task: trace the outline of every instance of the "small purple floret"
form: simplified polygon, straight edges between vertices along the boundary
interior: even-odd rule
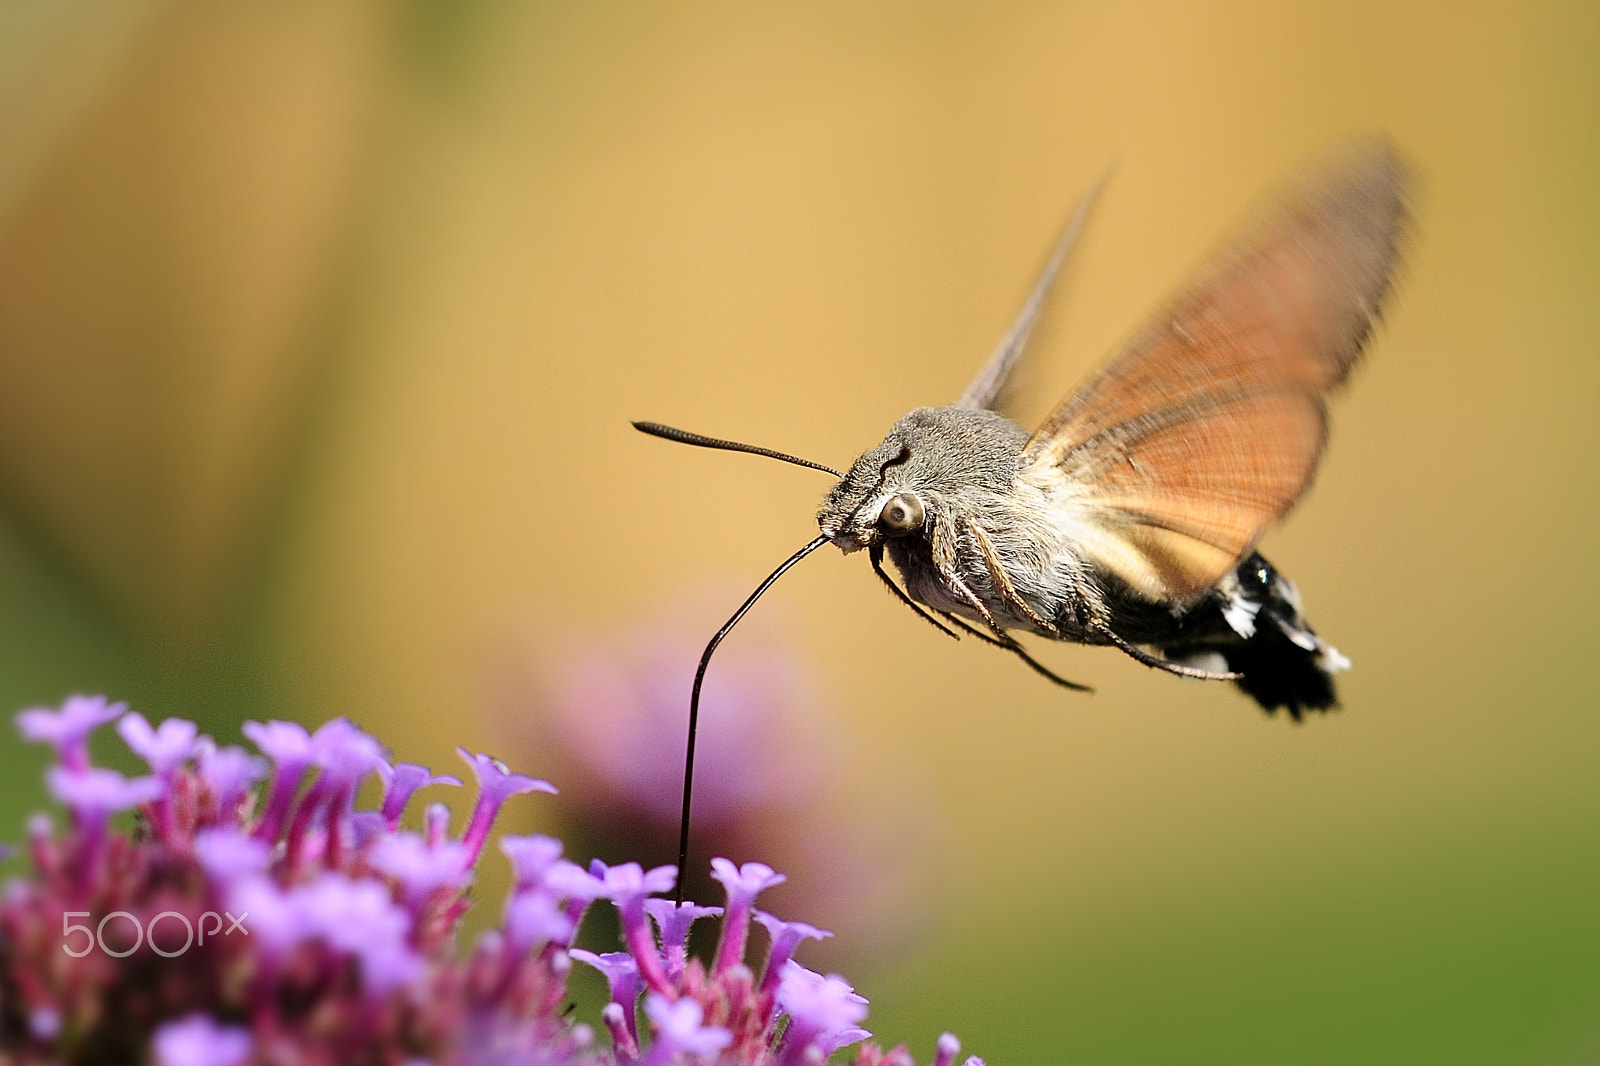
[[[386,765],[382,747],[377,740],[361,730],[346,718],[335,718],[322,725],[311,736],[310,749],[312,762],[321,769],[330,789],[342,791],[353,786],[370,773],[378,772],[380,767]]]
[[[868,1012],[866,999],[855,993],[850,985],[837,975],[822,976],[790,960],[783,968],[777,993],[777,1004],[791,1019],[784,1041],[780,1062],[786,1065],[803,1062],[808,1048],[813,1044],[821,1044],[857,1028]]]
[[[514,875],[514,892],[525,892],[542,886],[547,874],[560,859],[563,849],[562,842],[554,838],[541,835],[504,835],[498,845],[511,862]]]
[[[727,902],[721,938],[712,972],[720,974],[741,961],[743,957],[750,913],[757,895],[765,889],[782,883],[786,878],[765,864],[753,861],[737,867],[726,858],[713,858],[712,863],[713,877],[722,883],[727,893]]]
[[[826,939],[832,937],[832,933],[802,922],[788,922],[756,909],[752,915],[769,933],[771,944],[762,980],[759,987],[762,992],[771,991],[777,987],[784,966],[792,957],[799,944],[806,939]]]
[[[85,821],[103,821],[110,813],[131,809],[139,804],[159,798],[163,793],[163,785],[157,778],[149,776],[130,779],[115,771],[94,767],[75,772],[61,765],[47,770],[46,778],[51,795]]]
[[[265,761],[234,745],[220,748],[203,736],[196,745],[195,754],[197,769],[201,777],[207,784],[221,811],[231,813],[244,798],[247,790],[266,775],[267,767]]]
[[[647,1066],[661,1066],[672,1061],[679,1054],[700,1057],[714,1054],[732,1044],[732,1033],[723,1027],[703,1026],[704,1012],[700,1003],[690,999],[682,999],[674,1002],[662,995],[651,993],[645,997],[645,1012],[654,1030],[654,1041],[649,1052],[641,1062]]]
[[[634,958],[626,952],[614,952],[598,954],[581,949],[574,949],[569,952],[571,957],[598,970],[606,977],[612,1001],[622,1009],[624,1023],[636,1044],[637,1034],[634,1007],[642,990],[639,968]]]
[[[264,840],[276,840],[291,807],[305,772],[312,763],[311,735],[298,723],[271,719],[265,723],[250,721],[244,723],[241,731],[274,763],[276,768],[264,810],[255,830],[255,835]]]
[[[462,845],[450,841],[431,847],[420,834],[403,832],[376,838],[368,854],[368,860],[374,868],[394,878],[401,886],[404,899],[414,912],[420,911],[432,895],[441,889],[459,889],[471,876],[471,866],[463,863]]]
[[[36,708],[23,711],[16,716],[16,726],[25,740],[51,744],[56,749],[58,760],[69,770],[83,770],[89,767],[87,737],[100,726],[122,715],[127,709],[126,703],[110,703],[104,696],[75,696],[67,697],[60,709]]]
[[[485,754],[474,754],[461,747],[457,752],[472,768],[479,784],[480,792],[462,839],[470,865],[477,860],[501,806],[511,796],[537,791],[555,794],[558,790],[548,782],[512,772],[502,763]]]
[[[687,902],[680,904],[668,899],[653,898],[644,901],[644,909],[654,921],[659,931],[666,970],[669,977],[675,979],[683,973],[687,958],[687,939],[693,922],[701,918],[722,915],[723,907],[703,907]]]
[[[131,750],[148,764],[153,774],[165,781],[170,779],[174,771],[193,753],[199,731],[194,723],[183,719],[167,718],[157,727],[153,728],[143,714],[131,711],[121,717],[117,724],[117,731]]]
[[[381,806],[381,811],[389,830],[397,829],[404,811],[412,796],[422,788],[439,784],[460,786],[462,781],[451,775],[431,775],[428,768],[417,764],[403,763],[391,765],[381,761],[377,768],[385,783],[385,791]]]
[[[564,945],[569,943],[575,929],[575,921],[548,896],[539,892],[526,892],[513,895],[507,902],[504,929],[506,940],[516,952],[528,952],[549,943]]]
[[[217,826],[199,830],[195,836],[193,848],[196,860],[214,885],[223,889],[244,878],[258,876],[266,872],[271,863],[271,847],[234,826]]]
[[[204,1014],[195,1014],[179,1021],[169,1022],[156,1030],[152,1041],[153,1057],[156,1066],[242,1066],[252,1054],[252,1041],[249,1033],[242,1028],[220,1025]]]
[[[645,898],[651,894],[670,890],[675,884],[676,868],[672,866],[655,867],[646,873],[638,863],[626,863],[612,868],[596,859],[590,870],[603,881],[605,892],[617,908],[624,942],[639,965],[641,975],[648,986],[659,992],[670,995],[672,988],[651,934],[644,907]]]

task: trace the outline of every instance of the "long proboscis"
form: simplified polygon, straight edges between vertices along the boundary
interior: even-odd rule
[[[657,423],[646,421],[633,421],[633,427],[643,433],[694,446],[722,450],[742,452],[759,455],[831,474],[837,478],[843,478],[842,473],[825,465],[774,450],[733,441],[705,436]]]
[[[675,899],[680,906],[684,900],[684,873],[688,857],[693,775],[699,706],[702,687],[711,656],[722,641],[763,594],[787,571],[804,558],[828,542],[828,538],[820,535],[790,557],[768,576],[711,639],[701,656],[692,686],[686,752]]]

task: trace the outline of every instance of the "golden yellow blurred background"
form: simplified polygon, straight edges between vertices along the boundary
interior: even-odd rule
[[[1600,1061],[1600,700],[1595,697],[1600,343],[1600,11],[1594,4],[1263,3],[523,4],[473,0],[16,0],[0,7],[0,703],[16,708],[95,690],[232,735],[244,717],[350,715],[406,757],[444,768],[460,743],[550,774],[503,684],[529,646],[605,646],[644,621],[676,617],[689,654],[770,568],[812,536],[825,476],[644,438],[627,423],[645,417],[846,465],[910,407],[949,402],[1006,328],[1068,207],[1109,163],[1116,169],[1052,311],[1032,414],[1039,415],[1132,330],[1258,195],[1342,136],[1387,131],[1422,175],[1417,230],[1384,329],[1336,411],[1333,442],[1312,495],[1262,547],[1300,586],[1316,627],[1354,660],[1339,712],[1298,726],[1262,715],[1230,686],[1180,683],[1104,650],[1044,647],[1040,657],[1098,693],[1066,695],[987,648],[946,644],[877,587],[864,561],[825,551],[795,571],[756,610],[777,620],[727,647],[781,647],[805,668],[839,765],[820,803],[836,821],[916,808],[919,830],[880,834],[920,919],[879,940],[858,920],[826,954],[874,1004],[868,1027],[927,1056],[941,1027],[992,1063],[1583,1063]],[[40,752],[0,751],[0,836],[15,839],[39,795]],[[857,889],[820,862],[805,873],[822,908]],[[520,810],[521,828],[576,822],[558,797]]]

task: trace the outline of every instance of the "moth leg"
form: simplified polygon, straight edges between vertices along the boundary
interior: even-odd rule
[[[1102,626],[1099,630],[1112,644],[1142,664],[1180,676],[1206,680],[1237,680],[1244,676],[1243,673],[1211,671],[1168,661],[1151,655],[1127,641],[1108,627]]]
[[[960,639],[958,634],[942,624],[923,607],[915,601],[887,574],[882,565],[883,547],[881,543],[874,543],[869,548],[869,558],[874,572],[898,599],[940,631],[954,639]]]
[[[1002,565],[992,541],[976,522],[969,521],[964,524],[977,544],[984,559],[995,589],[1009,604],[1020,611],[1038,628],[1059,639],[1061,635],[1056,626],[1039,615],[1018,595]]]
[[[987,643],[1015,654],[1035,672],[1058,685],[1071,690],[1091,693],[1095,690],[1090,686],[1070,681],[1058,675],[1031,657],[1021,645],[1013,637],[1002,640],[969,625],[957,616],[946,612],[940,612],[946,620],[971,635]]]
[[[966,585],[955,568],[958,547],[953,524],[943,516],[937,516],[930,524],[930,550],[933,562],[945,583],[959,595],[979,616],[1002,642],[1010,639],[1008,634],[981,599]]]

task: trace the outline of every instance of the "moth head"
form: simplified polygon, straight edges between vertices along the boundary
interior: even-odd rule
[[[822,533],[847,554],[889,539],[925,535],[934,515],[973,506],[976,494],[1004,493],[1009,485],[1027,434],[1001,415],[990,411],[958,408],[920,408],[900,419],[880,445],[861,456],[828,494],[817,516]]]
[[[913,487],[914,472],[908,468],[912,457],[911,448],[892,433],[878,447],[861,456],[828,494],[817,516],[821,532],[844,552],[850,553],[887,539],[912,535],[922,528],[927,517],[928,503]]]

